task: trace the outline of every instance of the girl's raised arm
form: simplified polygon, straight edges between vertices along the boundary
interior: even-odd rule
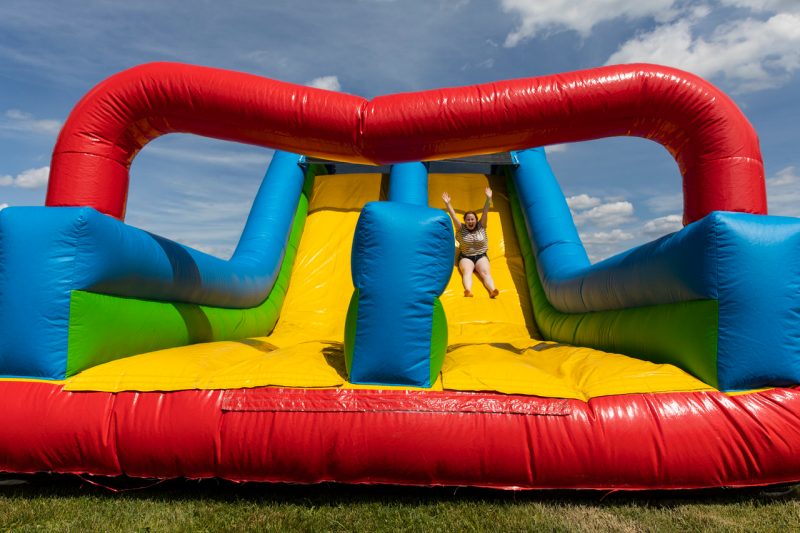
[[[485,229],[488,222],[488,212],[491,204],[492,194],[492,190],[488,186],[485,190],[486,198],[485,203],[483,209],[481,218],[479,222]]]
[[[461,221],[458,218],[450,202],[451,198],[447,192],[443,192],[442,198],[446,206],[450,216],[456,228],[456,230],[460,230],[462,225]]]

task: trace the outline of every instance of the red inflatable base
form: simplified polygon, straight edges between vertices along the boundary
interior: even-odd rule
[[[181,477],[219,477],[237,481],[380,483],[419,485],[464,485],[495,488],[678,489],[799,482],[800,478],[800,390],[778,389],[738,396],[710,393],[640,394],[598,398],[588,402],[480,393],[344,390],[257,389],[144,393],[64,392],[60,386],[36,382],[1,382],[0,393],[0,471],[26,473],[45,471],[162,478]]]

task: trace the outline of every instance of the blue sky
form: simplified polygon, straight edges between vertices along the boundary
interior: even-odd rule
[[[125,68],[151,61],[177,61],[229,69],[371,97],[385,94],[551,74],[617,63],[644,61],[675,66],[701,75],[731,95],[757,129],[766,166],[770,214],[800,217],[800,0],[402,0],[186,1],[161,0],[122,3],[109,0],[56,1],[4,0],[0,3],[0,205],[43,205],[50,157],[60,127],[77,101],[97,82]],[[168,135],[153,142],[142,151],[133,164],[126,222],[225,258],[232,252],[271,154],[270,150],[184,135]],[[661,146],[639,138],[616,138],[552,147],[549,159],[569,201],[590,256],[596,260],[677,229],[682,211],[681,180],[675,163]]]

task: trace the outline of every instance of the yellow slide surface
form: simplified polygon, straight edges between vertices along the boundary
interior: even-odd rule
[[[344,320],[353,289],[350,267],[352,240],[361,208],[366,202],[380,200],[381,174],[318,175],[309,203],[309,212],[280,319],[273,332],[267,337],[193,345],[156,351],[106,363],[67,379],[66,390],[139,391],[236,388],[260,386],[382,388],[347,384],[343,352]],[[432,390],[489,391],[586,400],[592,397],[625,393],[714,390],[675,366],[654,364],[620,355],[541,341],[535,326],[523,266],[503,179],[477,174],[431,174],[429,182],[429,206],[444,207],[440,196],[446,189],[459,212],[482,209],[485,186],[493,187],[494,199],[487,223],[492,274],[501,295],[492,301],[476,277],[473,287],[474,298],[464,298],[460,274],[455,266],[451,280],[441,298],[448,320],[449,346],[442,373]]]

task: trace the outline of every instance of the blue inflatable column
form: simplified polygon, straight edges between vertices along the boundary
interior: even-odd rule
[[[428,167],[425,163],[419,162],[406,163],[396,164],[392,166],[390,174],[388,200],[394,202],[398,202],[424,206],[428,206]]]
[[[345,335],[346,365],[352,383],[410,386],[428,388],[434,384],[441,369],[447,346],[447,328],[445,314],[439,298],[450,278],[454,259],[454,242],[451,222],[443,211],[427,207],[427,169],[423,163],[406,163],[392,167],[388,202],[372,202],[365,206],[357,223],[352,252],[352,273],[355,289],[348,312]]]
[[[514,164],[514,182],[525,218],[533,249],[540,271],[540,276],[545,285],[549,279],[561,280],[584,270],[591,264],[581,241],[564,195],[547,161],[544,148],[534,148],[511,153]]]
[[[260,187],[254,200],[239,242],[231,260],[238,263],[262,264],[268,268],[271,281],[276,278],[285,252],[285,247],[289,237],[302,190],[306,179],[305,156],[276,150]]]

